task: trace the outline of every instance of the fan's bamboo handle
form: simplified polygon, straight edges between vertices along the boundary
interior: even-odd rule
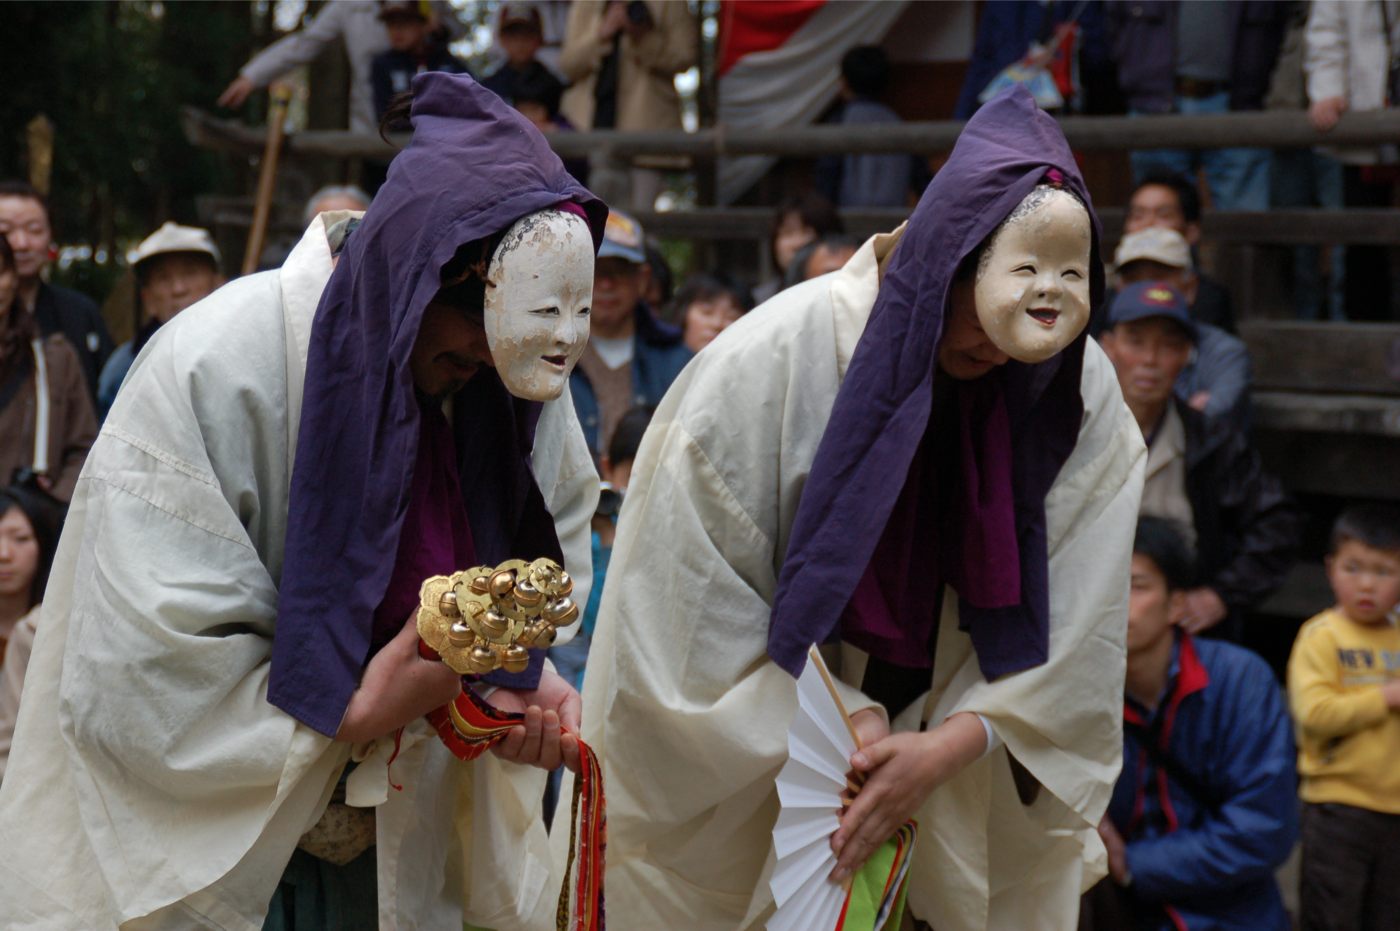
[[[857,749],[861,748],[862,744],[846,709],[841,699],[829,670],[815,645],[809,647],[809,661],[815,663],[817,669],[834,702],[841,713],[842,718]]]

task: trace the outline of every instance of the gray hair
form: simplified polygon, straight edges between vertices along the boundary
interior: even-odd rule
[[[328,185],[319,189],[308,198],[304,210],[302,223],[303,227],[308,226],[321,211],[317,209],[317,205],[323,200],[333,197],[344,197],[358,200],[362,205],[360,209],[365,209],[369,206],[371,198],[364,190],[355,185]]]

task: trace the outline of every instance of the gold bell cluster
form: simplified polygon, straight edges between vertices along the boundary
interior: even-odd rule
[[[457,673],[482,675],[501,669],[512,672],[524,671],[529,661],[528,647],[547,648],[554,643],[558,628],[571,625],[580,618],[580,610],[571,597],[574,582],[555,561],[543,558],[528,562],[511,559],[494,568],[476,567],[447,576],[434,576],[422,582],[417,627],[420,638]]]

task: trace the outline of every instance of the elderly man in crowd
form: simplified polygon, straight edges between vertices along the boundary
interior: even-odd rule
[[[642,228],[632,216],[615,210],[608,215],[604,239],[595,268],[590,342],[571,377],[574,403],[587,440],[596,460],[605,453],[620,417],[634,406],[657,404],[693,354],[685,347],[681,330],[656,318],[643,296],[650,280]]]
[[[42,337],[60,333],[67,338],[78,355],[91,399],[95,400],[100,372],[112,350],[112,340],[97,305],[84,294],[44,281],[43,272],[55,256],[52,219],[46,199],[31,185],[18,181],[2,181],[0,185],[0,234],[7,238],[15,256],[19,304],[33,316]]]
[[[1124,227],[1125,234],[1156,227],[1174,230],[1183,237],[1193,251],[1201,242],[1202,207],[1200,194],[1194,183],[1174,172],[1155,172],[1144,177],[1136,186],[1130,196]],[[1236,330],[1235,317],[1230,292],[1221,284],[1197,268],[1195,272],[1195,290],[1189,301],[1191,315],[1196,321],[1208,323],[1232,333]]]
[[[105,417],[130,367],[157,329],[185,309],[212,293],[222,282],[219,252],[208,230],[167,222],[137,246],[133,262],[137,283],[141,319],[135,336],[113,351],[102,371],[98,388],[99,417]]]
[[[1123,289],[1112,302],[1101,344],[1116,370],[1124,398],[1149,445],[1141,513],[1174,521],[1197,554],[1195,587],[1188,591],[1181,626],[1193,635],[1214,628],[1227,639],[1239,639],[1243,611],[1260,603],[1281,584],[1293,562],[1298,532],[1297,515],[1277,480],[1264,471],[1259,456],[1244,435],[1225,421],[1210,421],[1175,394],[1174,387],[1199,337],[1184,296],[1163,282],[1140,282]]]
[[[1190,359],[1177,380],[1176,393],[1189,405],[1211,419],[1224,418],[1241,430],[1247,428],[1251,371],[1248,351],[1244,341],[1214,325],[1197,321],[1197,338]],[[1115,254],[1115,270],[1118,287],[1123,287],[1143,281],[1163,281],[1180,291],[1189,304],[1195,297],[1201,283],[1196,275],[1188,244],[1177,231],[1161,227],[1148,227],[1123,236]]]

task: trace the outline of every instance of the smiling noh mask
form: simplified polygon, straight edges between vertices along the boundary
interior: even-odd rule
[[[512,225],[493,255],[488,269],[484,303],[485,331],[492,360],[503,383],[512,395],[535,402],[557,399],[587,343],[594,263],[593,241],[585,220],[577,215],[552,209],[529,214]]]
[[[1079,335],[1089,320],[1090,300],[1091,223],[1087,210],[1072,193],[1051,185],[1038,185],[991,235],[980,257],[975,279],[974,298],[979,322],[992,342],[1009,356],[1024,363],[1041,363],[1065,348]]]

